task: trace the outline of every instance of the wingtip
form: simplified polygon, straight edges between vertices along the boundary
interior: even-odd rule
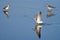
[[[4,7],[3,9],[5,9]]]

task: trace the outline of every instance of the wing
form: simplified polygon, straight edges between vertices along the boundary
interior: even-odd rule
[[[7,6],[7,5],[3,8],[4,10]]]
[[[35,20],[33,21],[37,22],[37,18],[36,17],[32,19]]]
[[[37,17],[37,21],[38,19],[41,20],[42,13],[40,11],[37,15],[36,19]]]
[[[55,8],[54,6],[48,5],[48,7]]]

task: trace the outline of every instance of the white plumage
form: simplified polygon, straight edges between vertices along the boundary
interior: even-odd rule
[[[35,18],[34,17],[35,22],[39,24],[43,23],[43,21],[41,19],[42,13],[40,11]]]

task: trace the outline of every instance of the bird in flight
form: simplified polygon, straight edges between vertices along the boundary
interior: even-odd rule
[[[43,21],[41,20],[42,12],[39,12],[35,18],[34,17],[34,21],[38,24],[43,24]]]
[[[34,21],[38,24],[35,26],[36,27],[32,29],[35,30],[38,37],[40,38],[41,36],[41,30],[43,22],[41,19],[42,14],[41,10],[34,19]]]
[[[8,4],[3,8],[5,11],[9,9],[10,5],[11,4]]]
[[[9,16],[9,14],[8,10],[10,6],[10,4],[7,4],[3,9],[4,14],[7,16]]]

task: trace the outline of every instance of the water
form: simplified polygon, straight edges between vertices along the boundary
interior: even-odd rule
[[[49,0],[48,1],[46,0],[0,0],[0,40],[60,40],[60,21],[59,16],[60,18],[60,12],[59,14],[60,10],[60,8],[59,10],[60,6],[59,6],[60,0],[51,0],[53,1]],[[42,29],[41,30],[41,39],[39,39],[35,32],[35,31],[32,30],[32,27],[33,29],[36,25],[36,24],[33,19],[39,11],[42,11],[42,19],[45,24],[50,24],[48,25],[43,25]],[[53,9],[53,13],[57,15],[47,18],[46,19],[46,15],[48,12],[47,13],[46,3],[50,4],[56,7],[57,8]],[[9,3],[11,6],[9,9],[9,13],[10,17],[8,19],[6,16],[3,12],[3,7],[7,4]]]

